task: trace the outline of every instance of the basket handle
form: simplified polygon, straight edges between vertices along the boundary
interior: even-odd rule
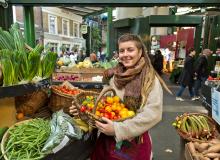
[[[77,110],[78,110],[78,112],[80,115],[80,106],[81,108],[80,104],[77,103],[77,100],[75,96],[73,96],[72,99],[72,104],[74,104],[75,105]],[[79,114],[78,116],[75,117],[80,117]]]
[[[97,98],[93,109],[92,112],[94,114],[95,114],[98,104],[98,103],[107,92],[113,92],[114,97],[116,95],[116,91],[114,90],[115,89],[109,86],[107,87],[105,87],[101,92]]]

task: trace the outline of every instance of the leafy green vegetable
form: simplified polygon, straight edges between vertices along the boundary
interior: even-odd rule
[[[54,70],[56,65],[57,55],[56,53],[52,52],[47,52],[45,56],[43,56],[41,63],[41,68],[39,68],[39,72],[37,73],[42,73],[42,77],[47,78],[49,78],[52,74]]]

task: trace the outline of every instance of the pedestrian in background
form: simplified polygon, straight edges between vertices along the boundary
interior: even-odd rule
[[[189,53],[187,57],[185,59],[184,63],[184,67],[179,79],[180,88],[177,93],[176,98],[176,100],[183,101],[185,100],[182,97],[181,99],[182,94],[187,86],[188,86],[189,92],[191,99],[191,100],[195,100],[193,88],[193,80],[194,74],[193,67],[194,61],[194,57],[196,53],[194,48],[190,48],[192,49],[189,49]]]
[[[199,91],[201,87],[202,83],[203,85],[207,79],[209,74],[208,67],[208,58],[213,52],[209,49],[204,49],[202,52],[202,53],[199,57],[196,63],[194,75],[195,81],[194,88],[195,96],[195,100],[196,100],[200,99],[200,95]]]
[[[154,61],[153,65],[155,70],[156,70],[159,75],[162,75],[163,65],[163,56],[160,50],[156,50],[154,57]]]
[[[90,60],[92,63],[96,63],[97,61],[97,57],[95,51],[93,51],[90,55]]]

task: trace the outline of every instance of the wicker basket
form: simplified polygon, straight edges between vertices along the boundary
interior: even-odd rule
[[[13,129],[14,127],[23,123],[25,123],[31,120],[32,119],[28,119],[28,120],[21,121],[16,123],[9,128],[5,133],[2,139],[1,144],[1,151],[3,156],[5,160],[9,160],[6,155],[7,150],[6,152],[5,150],[5,144],[9,136],[9,131],[12,127]]]
[[[181,138],[182,138],[188,141],[198,142],[203,143],[201,142],[206,142],[212,139],[213,138],[214,138],[219,134],[216,128],[216,123],[212,118],[205,114],[201,113],[187,113],[186,115],[182,115],[181,119],[182,118],[185,116],[189,116],[194,115],[198,116],[201,115],[207,118],[208,119],[208,123],[211,129],[212,129],[211,131],[213,135],[213,136],[208,139],[203,139],[203,140],[196,138],[192,137],[189,133],[184,132],[180,129],[178,128],[176,129]]]
[[[55,90],[55,86],[52,86],[51,89],[51,94],[49,104],[49,108],[54,112],[59,111],[57,110],[63,109],[64,111],[64,112],[68,113],[68,108],[72,105],[73,97],[77,95],[71,95],[65,94],[60,91],[56,89]],[[66,81],[60,86],[64,85],[68,87],[69,88],[73,89],[77,89],[81,91],[81,92],[83,91],[71,85],[69,82]]]
[[[35,114],[36,111],[45,106],[44,105],[48,102],[48,97],[47,90],[42,89],[37,91],[36,91],[32,93],[24,95],[25,96],[19,96],[15,97],[15,101],[16,111],[19,113],[23,113],[25,115],[31,116]]]
[[[100,94],[96,92],[86,91],[81,93],[75,97],[74,96],[74,101],[76,106],[79,111],[79,116],[82,120],[86,122],[92,127],[96,127],[95,124],[95,120],[100,122],[105,123],[101,118],[95,115],[97,107],[99,102],[102,98],[102,97],[108,93],[112,92],[115,97],[116,93],[115,90],[111,87],[107,87],[103,89]],[[87,111],[85,112],[80,112],[81,105],[84,100],[85,100],[86,96],[92,96],[96,98],[96,99],[92,112]],[[133,116],[132,117],[122,118],[118,120],[113,120],[116,121],[124,121],[124,120],[132,118]]]

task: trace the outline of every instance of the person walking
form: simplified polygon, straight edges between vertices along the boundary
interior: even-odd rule
[[[125,120],[121,122],[112,121],[104,117],[101,119],[107,123],[103,123],[96,121],[96,126],[101,134],[99,135],[90,160],[117,160],[121,159],[144,160],[152,160],[152,142],[148,131],[159,122],[162,118],[163,94],[161,83],[166,87],[162,80],[155,71],[150,61],[143,43],[137,35],[129,34],[125,34],[120,37],[118,41],[119,51],[118,53],[119,57],[119,63],[115,68],[104,71],[104,79],[109,80],[109,85],[115,89],[116,93],[123,101],[128,108],[136,112],[136,114],[133,118]],[[78,115],[76,106],[72,105],[70,108],[70,113],[74,115]],[[116,144],[122,143],[122,146],[118,149],[116,149]],[[124,145],[125,141],[128,145]]]
[[[154,57],[154,64],[153,65],[155,69],[159,75],[162,75],[163,65],[163,56],[160,50],[156,50]]]
[[[194,89],[195,95],[195,100],[201,99],[200,98],[200,94],[199,92],[202,84],[204,84],[207,79],[209,74],[208,67],[208,58],[213,52],[209,49],[204,49],[198,59],[195,67],[194,77],[195,79]]]
[[[194,73],[193,71],[194,57],[196,53],[194,48],[190,48],[192,49],[189,49],[189,53],[185,60],[184,65],[184,67],[179,79],[180,88],[179,89],[176,96],[176,100],[183,101],[185,100],[182,97],[181,99],[182,94],[187,86],[188,86],[189,92],[191,99],[191,100],[195,100],[193,88],[193,79]]]

